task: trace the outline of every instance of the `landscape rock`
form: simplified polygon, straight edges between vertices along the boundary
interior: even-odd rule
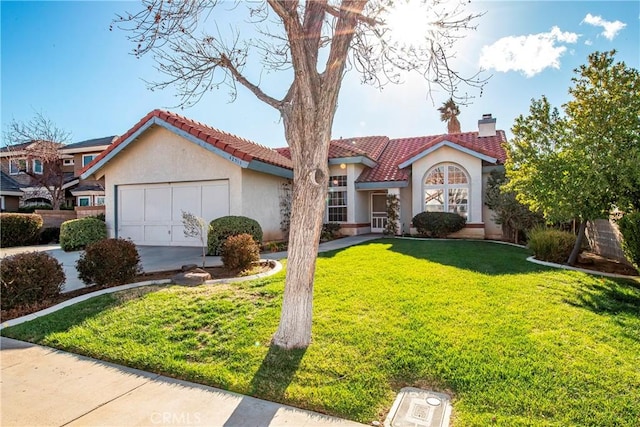
[[[187,285],[199,285],[204,283],[207,281],[212,279],[211,274],[199,268],[195,268],[193,269],[173,276],[171,280],[176,284]]]

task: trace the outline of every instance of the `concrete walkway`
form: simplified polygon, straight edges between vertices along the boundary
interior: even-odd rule
[[[320,426],[355,427],[361,424],[188,382],[173,379],[41,346],[5,338],[0,338],[0,403],[1,407],[0,426],[160,426],[164,425],[241,427],[246,426]],[[200,248],[138,247],[146,272],[179,268],[182,264],[201,263]],[[321,244],[320,251],[329,251],[343,248],[380,237],[378,234],[344,238]],[[79,252],[67,254],[55,247],[37,247],[50,252],[66,263],[79,256]],[[268,259],[286,258],[286,252],[263,254]],[[219,261],[219,257],[207,257],[207,265]],[[4,249],[0,256],[11,255]]]
[[[0,423],[3,427],[46,426],[251,426],[316,426],[361,427],[361,424],[188,382],[178,380],[48,348],[2,337],[0,344],[1,378],[1,410]]]

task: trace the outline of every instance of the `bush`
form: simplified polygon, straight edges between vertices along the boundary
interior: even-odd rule
[[[220,255],[222,251],[222,246],[228,237],[241,234],[250,234],[258,245],[261,245],[263,234],[260,224],[256,221],[250,218],[242,216],[226,216],[215,219],[210,223],[208,237],[208,255]]]
[[[39,231],[43,224],[42,216],[35,214],[0,213],[0,247],[24,246],[34,244],[38,242],[39,235]]]
[[[84,218],[66,221],[61,225],[60,234],[60,242],[61,248],[65,251],[72,251],[84,249],[88,245],[103,239],[107,238],[106,223],[96,218],[87,217]]]
[[[56,227],[48,227],[41,230],[39,238],[39,242],[42,244],[57,243],[59,242],[60,232],[60,228]]]
[[[535,258],[544,261],[556,263],[563,263],[567,261],[576,242],[576,236],[570,232],[553,229],[549,229],[542,227],[536,227],[529,232],[529,241],[528,246],[534,253]]]
[[[338,223],[326,223],[322,225],[321,240],[332,240],[336,238],[340,235],[341,225]]]
[[[33,204],[35,205],[23,206],[18,208],[18,212],[21,213],[34,213],[36,209],[37,210],[53,210],[52,205],[48,204]]]
[[[0,260],[0,291],[2,295],[1,306],[3,310],[11,309],[21,305],[31,304],[57,296],[61,290],[66,280],[61,264],[53,257],[45,252],[30,252],[13,255]]]
[[[110,286],[119,285],[133,281],[138,273],[142,271],[140,264],[140,258],[135,246],[131,241],[122,239],[105,239],[88,245],[85,250],[76,263],[79,278],[86,284],[90,284],[94,283],[99,286]]]
[[[451,234],[464,228],[466,224],[466,219],[463,217],[455,213],[443,212],[422,212],[413,217],[412,221],[413,225],[417,230],[419,234],[430,237],[443,238]]]
[[[222,261],[225,267],[226,268],[233,271],[240,271],[249,269],[253,263],[259,260],[259,247],[252,235],[246,234],[247,233],[228,237],[225,241],[222,248]]]
[[[622,248],[628,260],[640,271],[640,212],[632,212],[624,215],[618,222],[619,229],[623,237]]]

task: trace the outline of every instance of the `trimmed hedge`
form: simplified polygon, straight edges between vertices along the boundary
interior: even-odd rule
[[[43,224],[43,220],[41,216],[36,214],[0,213],[0,246],[4,247],[23,246],[35,244],[39,241],[39,232]]]
[[[23,305],[33,304],[57,296],[60,292],[66,279],[62,266],[55,258],[45,252],[29,252],[13,255],[0,260],[0,291],[2,295],[0,305],[3,310],[11,309]]]
[[[630,212],[632,213],[627,213],[617,222],[621,233],[623,237],[622,248],[628,260],[635,266],[638,271],[640,271],[640,212]]]
[[[120,239],[104,239],[97,242],[89,244],[76,263],[76,268],[79,274],[79,278],[87,285],[94,283],[99,286],[121,285],[132,281],[142,270],[140,263],[140,258],[134,243],[128,240]]]
[[[90,244],[106,238],[107,234],[105,222],[93,217],[87,217],[78,219],[66,221],[61,225],[60,232],[60,242],[61,248],[65,251],[74,251],[83,249]]]
[[[413,217],[412,222],[418,233],[430,237],[442,238],[446,237],[450,234],[458,231],[464,228],[466,224],[466,219],[463,217],[455,213],[445,212],[422,212]]]
[[[535,258],[539,260],[556,263],[565,263],[568,259],[575,244],[576,240],[576,236],[572,233],[565,231],[554,229],[550,229],[542,227],[533,228],[529,233],[529,239],[528,246],[534,253]]]
[[[222,246],[228,237],[243,234],[250,234],[258,245],[262,243],[263,233],[260,224],[256,221],[250,218],[242,216],[224,216],[211,221],[208,234],[208,255],[221,255],[222,250]]]
[[[252,235],[244,233],[239,235],[231,236],[226,239],[222,247],[222,254],[221,258],[224,266],[229,270],[242,271],[249,269],[253,263],[259,261],[259,247]]]

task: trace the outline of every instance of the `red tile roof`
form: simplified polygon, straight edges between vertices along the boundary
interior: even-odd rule
[[[93,161],[82,170],[82,174],[99,162],[151,120],[155,117],[188,133],[206,143],[240,159],[249,162],[255,159],[273,165],[292,170],[293,165],[290,159],[282,155],[275,150],[258,144],[243,138],[224,132],[178,114],[166,110],[156,109],[149,113],[124,134],[119,137]]]
[[[507,141],[504,132],[499,129],[494,137],[479,137],[477,132],[470,132],[454,134],[404,138],[390,140],[382,154],[379,158],[376,166],[364,170],[355,182],[382,182],[407,180],[409,176],[408,168],[400,169],[399,165],[426,150],[441,142],[446,140],[466,148],[497,159],[499,163],[503,163],[506,158],[506,154],[502,144]]]
[[[507,156],[503,147],[507,140],[504,131],[498,130],[495,137],[479,137],[477,132],[469,132],[453,134],[403,138],[390,140],[387,136],[376,136],[349,138],[330,141],[329,158],[354,157],[364,156],[378,163],[373,167],[367,167],[355,182],[378,182],[403,181],[409,179],[409,168],[400,169],[399,165],[441,142],[446,140],[463,147],[496,159],[503,164]],[[164,110],[156,109],[149,113],[123,135],[118,138],[90,164],[83,169],[83,173],[102,160],[111,152],[128,139],[150,120],[155,117],[186,132],[200,140],[240,159],[249,162],[255,159],[273,165],[292,170],[291,153],[288,147],[272,149],[228,133],[213,128],[175,113]]]

